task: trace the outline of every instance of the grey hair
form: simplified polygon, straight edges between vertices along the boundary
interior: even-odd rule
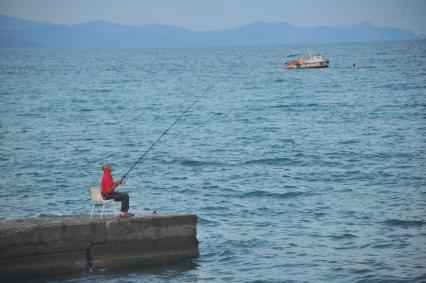
[[[111,167],[113,166],[109,163],[104,163],[102,167],[102,169],[104,172],[106,168]]]

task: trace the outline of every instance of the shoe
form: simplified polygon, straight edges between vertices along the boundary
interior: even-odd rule
[[[134,214],[127,212],[124,214],[127,215],[129,217],[135,216],[134,215]]]
[[[125,213],[120,213],[119,217],[122,218],[127,218],[131,217],[131,216]]]

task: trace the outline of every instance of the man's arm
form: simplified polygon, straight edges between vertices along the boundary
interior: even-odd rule
[[[121,179],[117,181],[114,181],[114,182],[113,186],[108,189],[109,194],[110,193],[114,191],[116,187],[120,185],[124,185],[125,183],[125,179]]]

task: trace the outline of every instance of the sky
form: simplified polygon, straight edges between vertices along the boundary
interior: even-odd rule
[[[294,25],[307,27],[322,26],[340,26],[368,22],[381,27],[390,26],[412,31],[418,34],[426,34],[426,0],[0,0],[0,14],[31,20],[61,24],[71,24],[85,22],[93,20],[104,20],[110,22],[128,25],[136,25],[159,24],[180,26],[192,30],[206,30],[230,28],[258,21],[275,22],[286,22]]]

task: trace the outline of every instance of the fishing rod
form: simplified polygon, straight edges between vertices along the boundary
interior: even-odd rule
[[[203,94],[205,94],[211,90],[216,84],[219,81],[216,81],[216,82],[206,89],[203,93],[196,97],[196,100],[192,102],[192,104],[188,107],[186,109],[166,130],[161,134],[158,138],[140,157],[130,168],[123,176],[120,180],[125,180],[128,175],[134,168],[146,155],[161,139],[162,137],[166,135],[169,130],[190,110],[193,106],[194,105],[199,101]]]

